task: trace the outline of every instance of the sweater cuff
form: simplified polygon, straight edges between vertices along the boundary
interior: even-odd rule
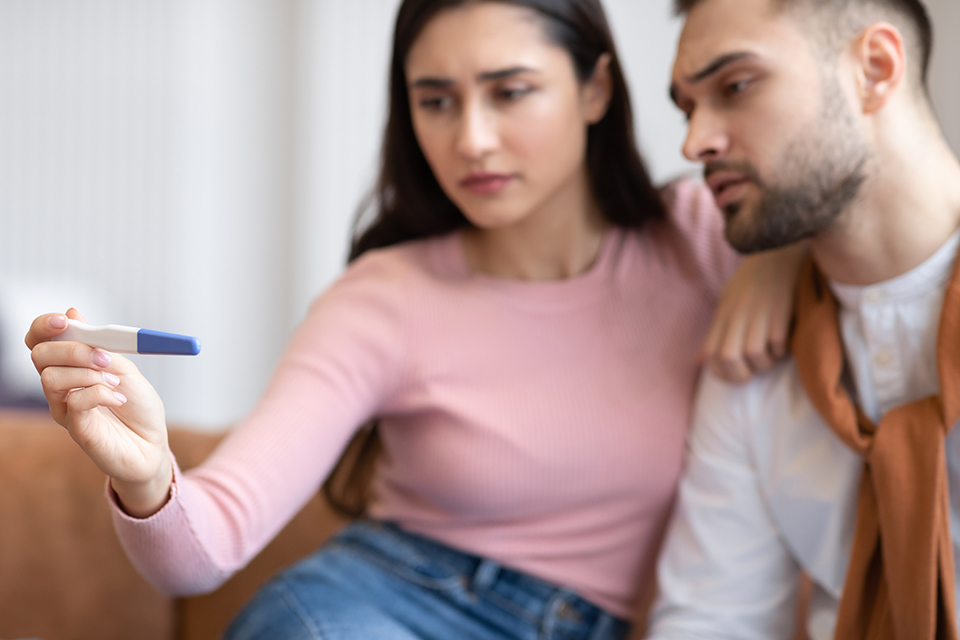
[[[173,476],[169,493],[163,506],[154,514],[146,518],[137,518],[129,515],[123,508],[116,493],[111,484],[110,478],[106,478],[105,489],[106,497],[114,513],[114,516],[122,521],[135,525],[155,522],[162,519],[173,507],[177,500],[179,493],[179,486],[181,478],[181,471],[174,455],[171,453]]]

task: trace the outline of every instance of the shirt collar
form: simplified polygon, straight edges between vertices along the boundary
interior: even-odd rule
[[[841,307],[851,309],[859,308],[864,305],[879,304],[904,303],[944,287],[951,277],[960,242],[960,230],[958,230],[928,259],[916,267],[890,280],[865,286],[843,284],[832,281],[828,282]]]

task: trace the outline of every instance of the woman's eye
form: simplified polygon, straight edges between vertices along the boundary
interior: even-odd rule
[[[427,97],[420,100],[420,104],[421,108],[431,111],[442,111],[448,109],[452,106],[453,102],[451,98],[447,96],[438,96],[434,97]]]
[[[498,97],[509,102],[516,101],[533,90],[529,87],[506,87],[498,90]]]

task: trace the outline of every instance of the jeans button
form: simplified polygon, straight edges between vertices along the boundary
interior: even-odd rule
[[[556,614],[559,618],[571,621],[577,623],[583,620],[580,613],[565,600],[561,600],[556,609]]]
[[[475,604],[478,600],[477,594],[473,591],[470,579],[466,576],[460,576],[458,580],[463,591],[466,596],[467,600],[471,603]]]

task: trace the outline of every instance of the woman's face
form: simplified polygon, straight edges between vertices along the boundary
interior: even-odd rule
[[[407,54],[406,73],[414,131],[422,150],[443,190],[475,226],[482,229],[505,228],[522,222],[539,213],[548,215],[559,207],[589,201],[585,159],[587,126],[603,118],[609,99],[609,75],[605,66],[587,83],[579,83],[568,51],[548,40],[541,18],[531,10],[500,2],[482,2],[442,11],[429,21]]]

